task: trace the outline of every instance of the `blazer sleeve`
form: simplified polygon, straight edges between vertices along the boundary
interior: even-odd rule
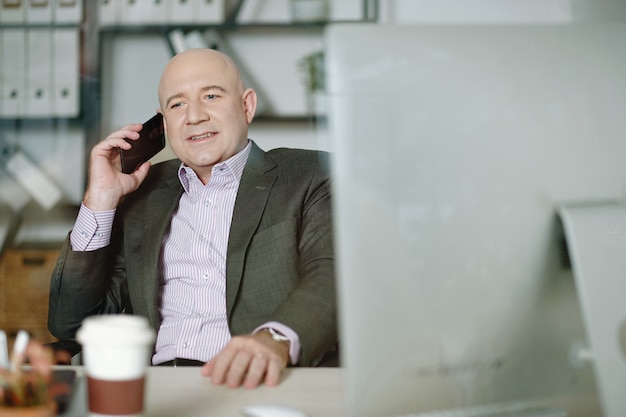
[[[329,181],[323,181],[315,188],[303,206],[298,243],[299,260],[298,265],[300,278],[297,286],[276,312],[276,320],[289,326],[298,334],[301,344],[301,350],[299,362],[300,366],[316,366],[326,352],[334,349],[338,340],[335,275],[330,185]]]
[[[335,272],[331,201],[331,187],[325,154],[286,150],[275,150],[270,153],[273,164],[261,174],[257,172],[243,179],[235,209],[229,249],[227,288],[233,306],[229,321],[232,334],[246,334],[265,322],[276,321],[288,326],[298,334],[301,346],[298,366],[316,366],[327,351],[334,350],[337,343]],[[257,200],[251,197],[256,192],[267,192],[268,196],[261,208]],[[255,187],[263,174],[273,181],[271,187]],[[240,232],[246,222],[253,222],[251,238]],[[261,212],[259,220],[248,220]]]
[[[53,335],[62,340],[73,340],[84,318],[92,315],[123,312],[128,299],[124,269],[119,267],[120,261],[114,254],[114,247],[110,246],[94,251],[72,251],[69,239],[69,234],[61,248],[60,254],[51,277],[50,287],[48,321],[48,328]]]

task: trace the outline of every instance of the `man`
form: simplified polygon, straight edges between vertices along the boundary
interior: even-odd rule
[[[94,147],[90,156],[89,181],[77,220],[62,250],[51,280],[48,328],[59,339],[73,339],[82,319],[89,315],[124,312],[146,316],[158,332],[152,364],[179,363],[186,359],[205,362],[201,372],[219,385],[255,387],[262,383],[275,386],[287,365],[314,366],[337,344],[337,334],[328,155],[323,152],[283,149],[264,152],[248,139],[248,129],[256,110],[256,93],[245,88],[235,63],[223,53],[209,49],[193,49],[174,56],[164,69],[157,91],[169,145],[179,159],[151,166],[147,161],[130,174],[122,174],[118,150],[132,147],[123,138],[138,139],[142,124],[131,124],[112,134]]]

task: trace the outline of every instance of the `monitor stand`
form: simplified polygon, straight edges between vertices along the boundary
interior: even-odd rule
[[[582,204],[570,204],[560,207],[558,212],[562,221],[589,344],[589,350],[583,357],[587,356],[592,362],[598,390],[598,394],[604,417],[621,417],[626,409],[626,397],[624,390],[626,383],[626,205],[613,202],[597,202]]]

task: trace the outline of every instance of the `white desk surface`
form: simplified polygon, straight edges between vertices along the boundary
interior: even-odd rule
[[[287,371],[281,384],[274,388],[263,386],[256,389],[230,389],[224,386],[215,386],[205,377],[201,376],[199,368],[173,369],[151,368],[148,375],[147,408],[147,416],[188,416],[241,416],[240,410],[242,406],[260,404],[286,405],[301,410],[311,417],[322,416],[340,416],[344,414],[341,396],[340,375],[335,369],[291,369]]]
[[[293,368],[287,369],[279,386],[273,388],[262,386],[256,389],[230,389],[224,386],[215,386],[206,378],[200,375],[200,369],[196,367],[149,367],[147,376],[145,417],[242,417],[241,408],[248,405],[279,405],[292,407],[303,412],[309,417],[347,417],[348,413],[343,402],[342,377],[343,370],[339,368]],[[549,402],[559,405],[567,405],[570,412],[569,417],[600,417],[595,397],[591,398],[578,398],[572,401],[566,399]],[[61,417],[86,417],[86,391],[83,367],[72,367],[77,370],[80,382],[75,393],[75,398],[70,409]]]
[[[201,376],[199,367],[149,367],[146,380],[145,417],[192,417],[196,416],[209,417],[242,417],[241,408],[247,405],[260,405],[264,404],[289,406],[306,413],[307,417],[340,417],[346,415],[340,383],[341,373],[337,368],[295,368],[286,370],[280,385],[276,387],[261,386],[255,390],[242,388],[230,389],[224,386],[214,386],[208,378]],[[82,417],[86,415],[86,391],[82,367],[76,367],[80,382],[75,393],[75,398],[70,409],[62,417]]]

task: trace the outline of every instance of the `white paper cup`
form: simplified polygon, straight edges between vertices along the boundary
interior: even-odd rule
[[[82,356],[87,378],[89,416],[137,416],[143,414],[144,402],[145,372],[150,362],[155,333],[145,317],[131,315],[103,315],[86,318],[77,333],[77,340],[82,346]]]

